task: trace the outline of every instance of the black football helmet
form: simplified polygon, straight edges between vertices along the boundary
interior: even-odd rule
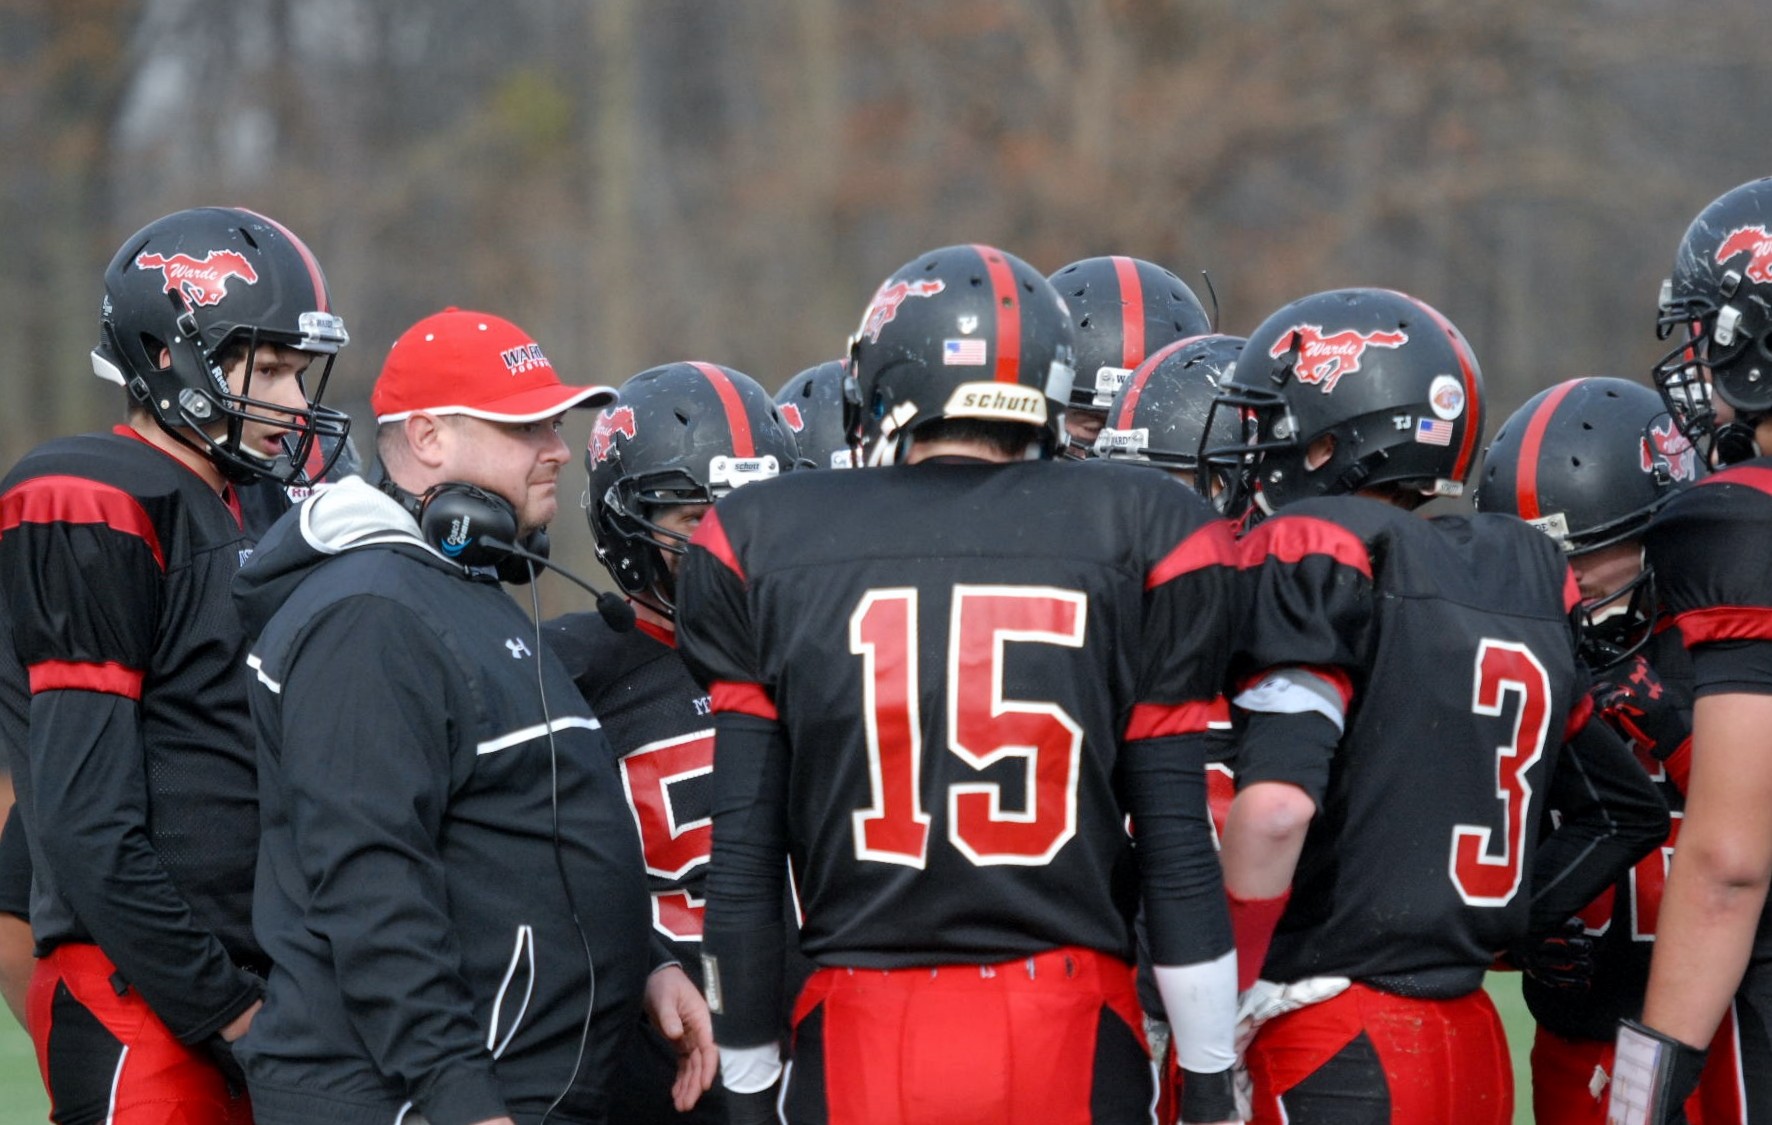
[[[1073,410],[1105,415],[1130,375],[1150,354],[1177,340],[1211,333],[1211,323],[1202,305],[1189,286],[1169,270],[1145,260],[1116,255],[1082,259],[1060,268],[1048,278],[1068,306],[1075,328],[1076,375],[1068,405]],[[1077,457],[1093,455],[1093,448],[1074,442],[1066,451]]]
[[[1237,420],[1231,412],[1220,411],[1215,420],[1217,431],[1209,441],[1205,440],[1206,427],[1221,380],[1228,377],[1244,347],[1244,338],[1225,335],[1205,335],[1175,341],[1148,355],[1113,399],[1106,425],[1094,444],[1097,457],[1143,463],[1181,473],[1197,484],[1198,455],[1202,445],[1230,445],[1238,439]]]
[[[1671,414],[1707,464],[1726,464],[1756,456],[1754,425],[1772,412],[1772,177],[1743,184],[1715,199],[1691,222],[1678,247],[1672,276],[1662,283],[1658,312],[1658,335],[1665,340],[1678,332],[1678,342],[1657,364],[1652,375]],[[1720,425],[1710,399],[1713,392],[1735,409],[1736,421]]]
[[[793,431],[800,456],[805,466],[820,468],[851,468],[858,463],[850,432],[850,423],[856,411],[848,396],[854,389],[843,361],[833,359],[801,371],[778,390],[775,400],[788,427]]]
[[[274,219],[240,208],[206,207],[176,212],[147,225],[123,243],[106,270],[100,341],[92,356],[95,374],[127,388],[169,435],[204,454],[226,478],[239,484],[259,477],[296,485],[323,477],[330,462],[313,471],[310,454],[316,445],[335,451],[343,448],[349,417],[320,404],[337,353],[349,340],[342,320],[331,311],[330,295],[318,262],[300,239]],[[250,362],[241,392],[231,393],[223,368],[224,352],[239,345],[249,357],[260,344],[282,345],[324,357],[319,374],[304,381],[309,407],[296,413],[252,397]],[[289,429],[288,455],[268,460],[240,444],[241,426],[249,420]],[[161,367],[162,348],[171,358]]]
[[[1269,316],[1252,334],[1215,400],[1209,432],[1218,432],[1218,411],[1233,411],[1241,422],[1239,442],[1202,450],[1208,469],[1227,474],[1226,513],[1242,515],[1252,504],[1266,512],[1311,496],[1351,493],[1378,485],[1392,485],[1405,492],[1459,496],[1474,465],[1482,434],[1485,402],[1480,369],[1468,344],[1453,324],[1427,304],[1404,293],[1384,289],[1356,288],[1327,291],[1295,301]],[[1309,467],[1310,448],[1324,436],[1334,440],[1325,462]]]
[[[799,457],[792,432],[767,392],[747,374],[706,362],[677,362],[639,372],[621,385],[617,403],[598,413],[585,455],[589,484],[583,501],[599,559],[627,596],[667,616],[674,614],[674,586],[661,552],[684,553],[688,538],[659,525],[653,518],[661,507],[711,503],[735,487],[791,470]]]
[[[1518,516],[1545,532],[1571,556],[1583,555],[1639,536],[1657,510],[1703,471],[1695,449],[1679,430],[1658,395],[1644,386],[1619,378],[1591,377],[1566,381],[1537,394],[1502,424],[1487,452],[1475,502],[1478,510]],[[1646,567],[1630,584],[1585,607],[1584,656],[1595,667],[1606,667],[1635,652],[1649,637],[1656,613],[1652,574]]]
[[[1063,416],[1074,376],[1072,322],[1064,304],[1047,280],[1021,259],[988,245],[962,244],[926,252],[891,275],[876,291],[850,344],[849,367],[856,382],[861,446],[868,464],[893,464],[922,425],[942,418],[969,418],[1028,424],[1038,432],[1041,452],[1048,457],[1064,445]]]

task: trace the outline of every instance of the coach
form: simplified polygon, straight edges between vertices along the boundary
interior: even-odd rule
[[[235,584],[236,601],[254,635],[252,707],[259,749],[263,825],[254,924],[274,964],[264,1010],[241,1051],[259,1125],[390,1123],[604,1122],[612,1069],[645,996],[694,1069],[713,1061],[705,1006],[680,968],[652,958],[643,863],[610,748],[565,669],[540,642],[535,624],[499,585],[495,564],[556,514],[556,476],[571,454],[556,430],[567,409],[612,401],[608,388],[563,386],[538,345],[517,326],[491,315],[450,309],[421,321],[397,341],[372,392],[382,481],[347,480],[312,500],[271,532]]]

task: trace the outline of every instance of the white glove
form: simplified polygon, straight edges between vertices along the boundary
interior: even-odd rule
[[[1263,1025],[1274,1018],[1335,997],[1347,989],[1352,982],[1347,977],[1316,977],[1283,984],[1259,980],[1239,997],[1235,1038],[1235,1048],[1238,1059],[1242,1060],[1250,1043]]]

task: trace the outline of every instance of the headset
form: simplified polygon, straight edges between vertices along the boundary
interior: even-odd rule
[[[613,592],[600,591],[565,568],[549,560],[550,543],[544,527],[519,538],[516,508],[501,496],[466,482],[443,482],[428,488],[422,496],[406,491],[382,471],[377,487],[398,502],[418,523],[423,540],[441,554],[468,569],[493,569],[502,583],[522,585],[532,582],[537,565],[553,570],[595,596],[597,611],[617,633],[634,629],[635,613],[623,598]]]

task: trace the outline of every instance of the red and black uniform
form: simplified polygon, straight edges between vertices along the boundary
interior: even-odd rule
[[[570,672],[617,753],[624,790],[639,833],[648,879],[654,935],[700,987],[705,873],[710,850],[714,731],[710,700],[676,652],[672,633],[646,621],[623,633],[611,628],[597,612],[564,615],[545,624],[545,638]],[[669,1099],[678,1052],[648,1023],[631,1040],[614,1084],[613,1122],[724,1122],[723,1089],[716,1083],[687,1115],[678,1113]]]
[[[58,1122],[104,1120],[114,1098],[114,1121],[154,1120],[155,1102],[213,1100],[217,1121],[244,1110],[215,1067],[193,1051],[261,996],[265,958],[249,927],[258,827],[253,746],[243,671],[247,645],[228,588],[251,546],[236,509],[183,464],[121,426],[114,433],[53,440],[25,457],[0,484],[0,574],[9,675],[0,684],[0,716],[29,830],[35,876],[30,918],[41,958],[30,996],[31,1028]]]
[[[1693,681],[1691,662],[1676,628],[1663,627],[1650,637],[1640,654],[1598,674],[1599,715],[1625,739],[1670,809],[1670,832],[1662,845],[1638,861],[1627,874],[1580,913],[1584,932],[1593,939],[1591,979],[1583,987],[1561,987],[1528,974],[1522,980],[1523,996],[1538,1025],[1532,1052],[1534,1120],[1549,1125],[1603,1125],[1606,1111],[1604,1081],[1596,1081],[1596,1070],[1610,1076],[1618,1020],[1640,1018],[1666,874],[1679,833],[1689,761]],[[1720,1080],[1714,1093],[1693,1095],[1686,1108],[1691,1125],[1739,1122],[1739,1093]],[[1653,692],[1661,721],[1652,728],[1643,725],[1632,702],[1623,702],[1623,715],[1606,705],[1604,684],[1623,679],[1621,700],[1629,700],[1631,690]],[[1711,1097],[1712,1113],[1704,1113],[1705,1097]],[[1645,682],[1631,685],[1633,675]]]
[[[1511,1120],[1511,1079],[1505,1035],[1481,984],[1497,952],[1574,914],[1667,833],[1666,810],[1623,746],[1608,731],[1585,729],[1588,707],[1570,617],[1579,598],[1566,563],[1550,540],[1515,519],[1493,516],[1423,518],[1376,499],[1337,497],[1298,502],[1256,528],[1243,542],[1249,564],[1262,568],[1242,652],[1252,670],[1305,667],[1342,690],[1345,730],[1326,762],[1298,754],[1296,747],[1245,740],[1238,753],[1238,783],[1281,781],[1299,785],[1319,803],[1261,977],[1277,983],[1345,977],[1353,984],[1335,997],[1274,1019],[1258,1032],[1246,1059],[1255,1084],[1255,1122],[1295,1121],[1325,1105],[1359,1106],[1360,1120],[1473,1123]],[[1562,810],[1561,826],[1545,835],[1546,804]]]
[[[1695,697],[1726,693],[1772,694],[1772,574],[1765,561],[1772,556],[1772,458],[1759,458],[1720,471],[1681,493],[1655,517],[1645,535],[1646,561],[1654,570],[1665,611],[1672,615],[1691,655]],[[1732,1005],[1733,1035],[1719,1036],[1708,1059],[1700,1093],[1705,1102],[1705,1122],[1772,1118],[1772,910],[1762,914],[1750,962]],[[1712,1092],[1732,1087],[1740,1090],[1746,1116],[1726,1105],[1713,1107]]]
[[[709,990],[722,1049],[773,1041],[771,974],[782,938],[774,923],[784,856],[790,857],[804,913],[801,947],[820,966],[797,1003],[793,1062],[784,1099],[790,1121],[962,1120],[1147,1121],[1152,1088],[1132,978],[1132,921],[1142,879],[1155,961],[1180,966],[1229,956],[1229,926],[1205,808],[1202,735],[1214,715],[1241,590],[1229,528],[1179,483],[1141,469],[1104,466],[1091,473],[1049,461],[996,464],[944,458],[886,470],[798,474],[749,486],[723,499],[697,530],[680,577],[680,641],[692,665],[712,683],[717,729],[715,836],[708,909]],[[1139,826],[1136,854],[1124,826],[1128,811]]]

